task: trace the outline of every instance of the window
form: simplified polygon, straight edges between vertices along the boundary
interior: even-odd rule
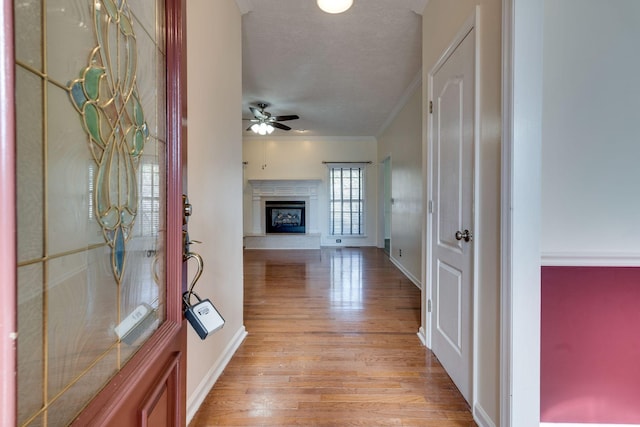
[[[138,198],[139,204],[137,213],[134,224],[134,236],[155,236],[160,230],[160,172],[159,165],[153,162],[146,157],[142,157],[138,173]],[[95,178],[96,173],[98,173],[96,164],[91,163],[88,167],[88,215],[90,221],[95,221],[95,208],[94,204]]]
[[[352,165],[347,166],[334,164],[329,166],[329,185],[330,221],[330,235],[364,235],[364,164]]]
[[[139,200],[140,202],[138,216],[136,219],[138,230],[137,235],[146,236],[154,236],[159,232],[160,222],[160,172],[159,165],[143,157],[140,165],[139,176]]]

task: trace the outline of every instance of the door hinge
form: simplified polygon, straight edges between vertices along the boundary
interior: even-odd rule
[[[427,306],[428,304],[427,311],[430,313],[432,311],[432,307],[431,298],[430,300],[429,298],[428,302]]]
[[[429,113],[432,114],[433,112],[433,101],[429,101]]]
[[[428,202],[428,213],[433,213],[433,202],[434,201],[430,200]]]

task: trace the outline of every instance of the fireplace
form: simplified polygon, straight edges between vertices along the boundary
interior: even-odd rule
[[[296,201],[298,200],[288,201],[280,200],[278,201],[265,201],[265,231],[267,234],[274,233],[296,233],[303,234],[306,232],[305,221],[305,201]]]

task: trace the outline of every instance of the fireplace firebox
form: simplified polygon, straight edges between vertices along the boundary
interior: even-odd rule
[[[305,221],[305,201],[265,201],[265,214],[266,224],[265,231],[267,234],[276,233],[299,233],[303,234],[306,232]]]

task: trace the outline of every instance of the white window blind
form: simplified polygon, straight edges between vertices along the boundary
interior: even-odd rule
[[[138,235],[145,236],[154,236],[159,232],[160,218],[160,174],[159,165],[143,158],[140,165],[139,176],[139,200],[140,202],[138,216],[136,219],[137,226],[139,231]]]
[[[329,192],[330,214],[330,235],[364,235],[364,183],[365,163],[361,164],[350,164],[346,165],[336,164],[329,164]]]

